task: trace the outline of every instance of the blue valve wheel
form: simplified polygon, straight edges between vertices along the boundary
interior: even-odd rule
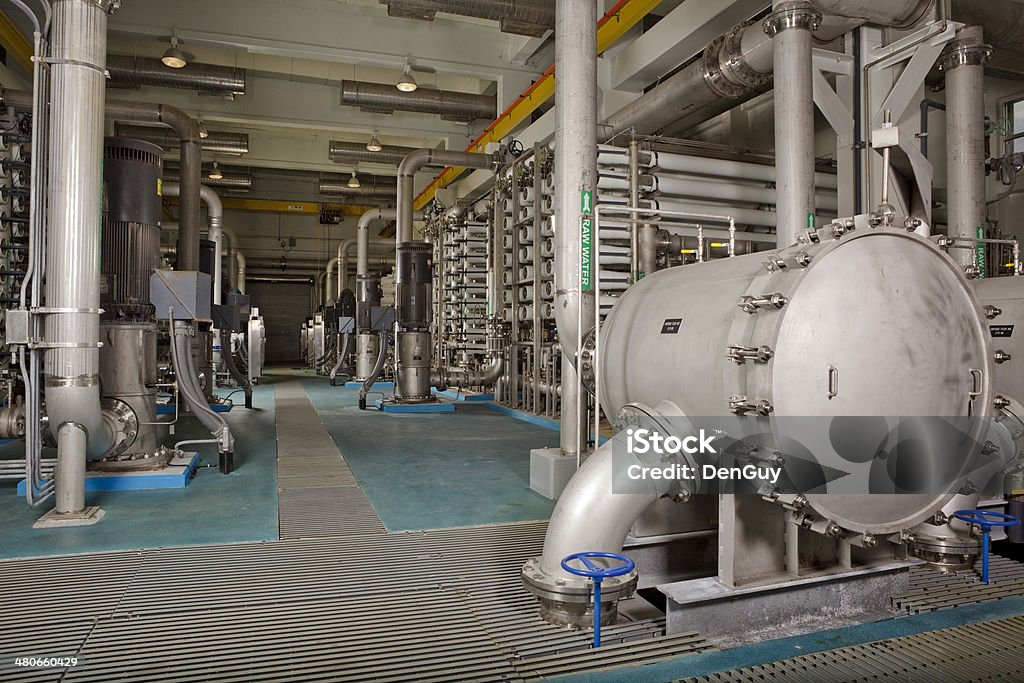
[[[954,513],[954,517],[969,524],[981,527],[987,526],[992,527],[1005,527],[1016,526],[1020,524],[1021,520],[1012,515],[993,511],[983,510],[959,510]]]
[[[953,513],[953,517],[970,525],[978,527],[982,533],[982,581],[985,585],[989,585],[989,558],[990,532],[993,527],[1008,527],[1020,525],[1022,521],[1013,515],[987,510],[959,510]]]
[[[571,554],[561,560],[561,567],[569,573],[592,579],[594,587],[594,621],[593,630],[594,634],[593,645],[595,649],[600,647],[601,607],[601,589],[602,581],[606,578],[622,576],[635,570],[635,562],[628,557],[616,553],[597,551],[591,551]],[[599,566],[592,563],[593,559],[613,560],[616,564],[606,567]],[[569,565],[573,561],[578,561],[585,566],[582,569]]]
[[[635,561],[623,555],[609,552],[601,552],[593,551],[576,553],[566,557],[561,561],[561,565],[564,570],[575,575],[596,579],[601,579],[625,575],[635,569]],[[609,559],[620,563],[609,567],[600,567],[591,562],[592,559]],[[573,567],[568,563],[577,560],[584,565],[584,569]]]

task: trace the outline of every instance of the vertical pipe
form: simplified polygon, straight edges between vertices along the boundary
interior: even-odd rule
[[[53,4],[50,154],[45,162],[49,165],[46,306],[54,311],[45,317],[45,341],[59,346],[45,350],[44,363],[47,411],[52,429],[65,436],[65,452],[58,452],[58,479],[63,482],[62,512],[76,512],[84,508],[85,451],[96,456],[110,447],[113,438],[101,416],[98,372],[99,354],[99,263],[107,12],[114,3],[89,0],[61,0]]]
[[[772,14],[764,21],[764,31],[773,38],[775,84],[774,97],[776,170],[777,174],[777,245],[783,247],[793,244],[801,231],[814,226],[814,115],[812,65],[812,32],[820,25],[821,15],[808,0],[774,0]]]
[[[984,44],[981,27],[967,27],[958,31],[956,39],[946,47],[939,59],[940,66],[945,72],[946,86],[947,128],[948,234],[953,237],[975,240],[978,228],[984,226],[985,216],[984,86],[984,64],[991,55],[991,48]],[[964,243],[963,248],[952,249],[951,254],[962,268],[976,266],[975,250]]]
[[[87,434],[80,425],[66,422],[57,431],[58,461],[55,475],[56,481],[55,509],[58,514],[72,514],[80,512],[85,508],[84,474],[86,466]]]
[[[243,294],[246,292],[246,260],[244,254],[236,248],[235,256],[236,260],[236,278],[238,291]]]
[[[556,87],[555,177],[557,181],[555,212],[556,219],[555,238],[556,257],[554,278],[556,323],[562,352],[562,399],[560,445],[563,454],[578,457],[581,430],[585,428],[575,354],[582,332],[579,322],[593,320],[594,300],[593,293],[582,289],[581,198],[584,192],[593,192],[596,185],[597,97],[596,66],[596,4],[594,0],[556,0],[555,60],[558,77]]]
[[[200,201],[201,183],[201,144],[199,140],[182,140],[180,150],[181,167],[180,178],[181,191],[180,202],[180,227],[177,248],[177,270],[199,270],[200,219],[201,213]]]

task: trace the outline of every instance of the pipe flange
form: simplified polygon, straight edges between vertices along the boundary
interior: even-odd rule
[[[908,553],[913,557],[923,560],[945,573],[969,569],[982,551],[980,539],[973,536],[959,536],[943,537],[915,534],[913,538],[908,544]]]
[[[747,22],[732,29],[725,37],[719,56],[719,61],[721,72],[725,79],[736,86],[741,87],[746,91],[764,88],[773,81],[773,74],[760,72],[752,68],[743,56],[742,47],[742,37],[745,30],[751,23]]]
[[[795,28],[810,31],[818,30],[822,20],[822,14],[807,0],[793,0],[793,1],[780,4],[773,11],[764,21],[763,26],[765,33],[772,38],[783,31]]]
[[[723,59],[723,47],[726,39],[720,36],[710,42],[705,49],[703,55],[703,77],[709,88],[721,97],[729,99],[737,99],[743,96],[747,88],[730,80],[722,68]]]
[[[524,587],[539,600],[541,617],[549,623],[576,629],[589,627],[593,622],[593,604],[592,583],[587,578],[567,576],[551,576],[544,572],[539,556],[528,560],[521,569],[521,577]],[[614,624],[617,619],[617,605],[619,600],[630,597],[636,590],[639,573],[635,570],[620,577],[610,577],[602,580],[602,625]]]
[[[116,398],[107,397],[100,401],[104,420],[113,436],[113,445],[103,454],[102,458],[116,457],[123,453],[133,445],[139,432],[139,420],[134,410],[127,403]]]
[[[951,41],[942,52],[938,59],[938,67],[940,71],[948,71],[963,66],[980,66],[988,62],[994,52],[992,46],[981,42],[973,38],[966,38]]]

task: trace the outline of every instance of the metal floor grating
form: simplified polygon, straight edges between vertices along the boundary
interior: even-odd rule
[[[360,486],[335,486],[333,487],[296,488],[279,491],[279,513],[280,535],[282,539],[308,538],[318,536],[333,536],[384,533],[388,532]]]
[[[907,593],[892,598],[892,607],[910,614],[934,611],[969,604],[997,600],[1008,597],[1024,595],[1024,564],[992,553],[990,557],[990,585],[981,583],[979,574],[974,569],[944,574],[926,566],[916,566],[911,569],[910,584]]]
[[[501,526],[159,550],[0,563],[0,580],[7,589],[0,596],[0,663],[4,668],[13,656],[78,654],[85,666],[67,671],[0,669],[0,681],[276,681],[291,680],[526,681],[570,673],[639,665],[712,648],[696,633],[665,636],[663,619],[628,622],[604,629],[602,649],[590,650],[590,633],[566,631],[540,621],[533,598],[520,587],[519,571],[523,561],[541,550],[546,524],[539,522]]]
[[[1024,617],[1012,617],[825,651],[770,663],[687,679],[688,683],[775,681],[791,681],[795,683],[855,683],[861,681],[917,681],[921,682],[1024,681]]]
[[[279,384],[275,390],[278,449],[279,530],[281,539],[308,538],[318,536],[360,535],[387,531],[313,407],[300,383],[293,380]]]

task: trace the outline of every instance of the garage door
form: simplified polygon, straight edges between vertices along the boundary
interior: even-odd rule
[[[263,317],[267,336],[266,345],[266,360],[267,364],[284,363],[296,364],[300,361],[299,334],[301,325],[311,314],[311,285],[306,283],[254,282],[249,281],[247,285],[247,293],[251,298],[252,306],[258,307]]]

